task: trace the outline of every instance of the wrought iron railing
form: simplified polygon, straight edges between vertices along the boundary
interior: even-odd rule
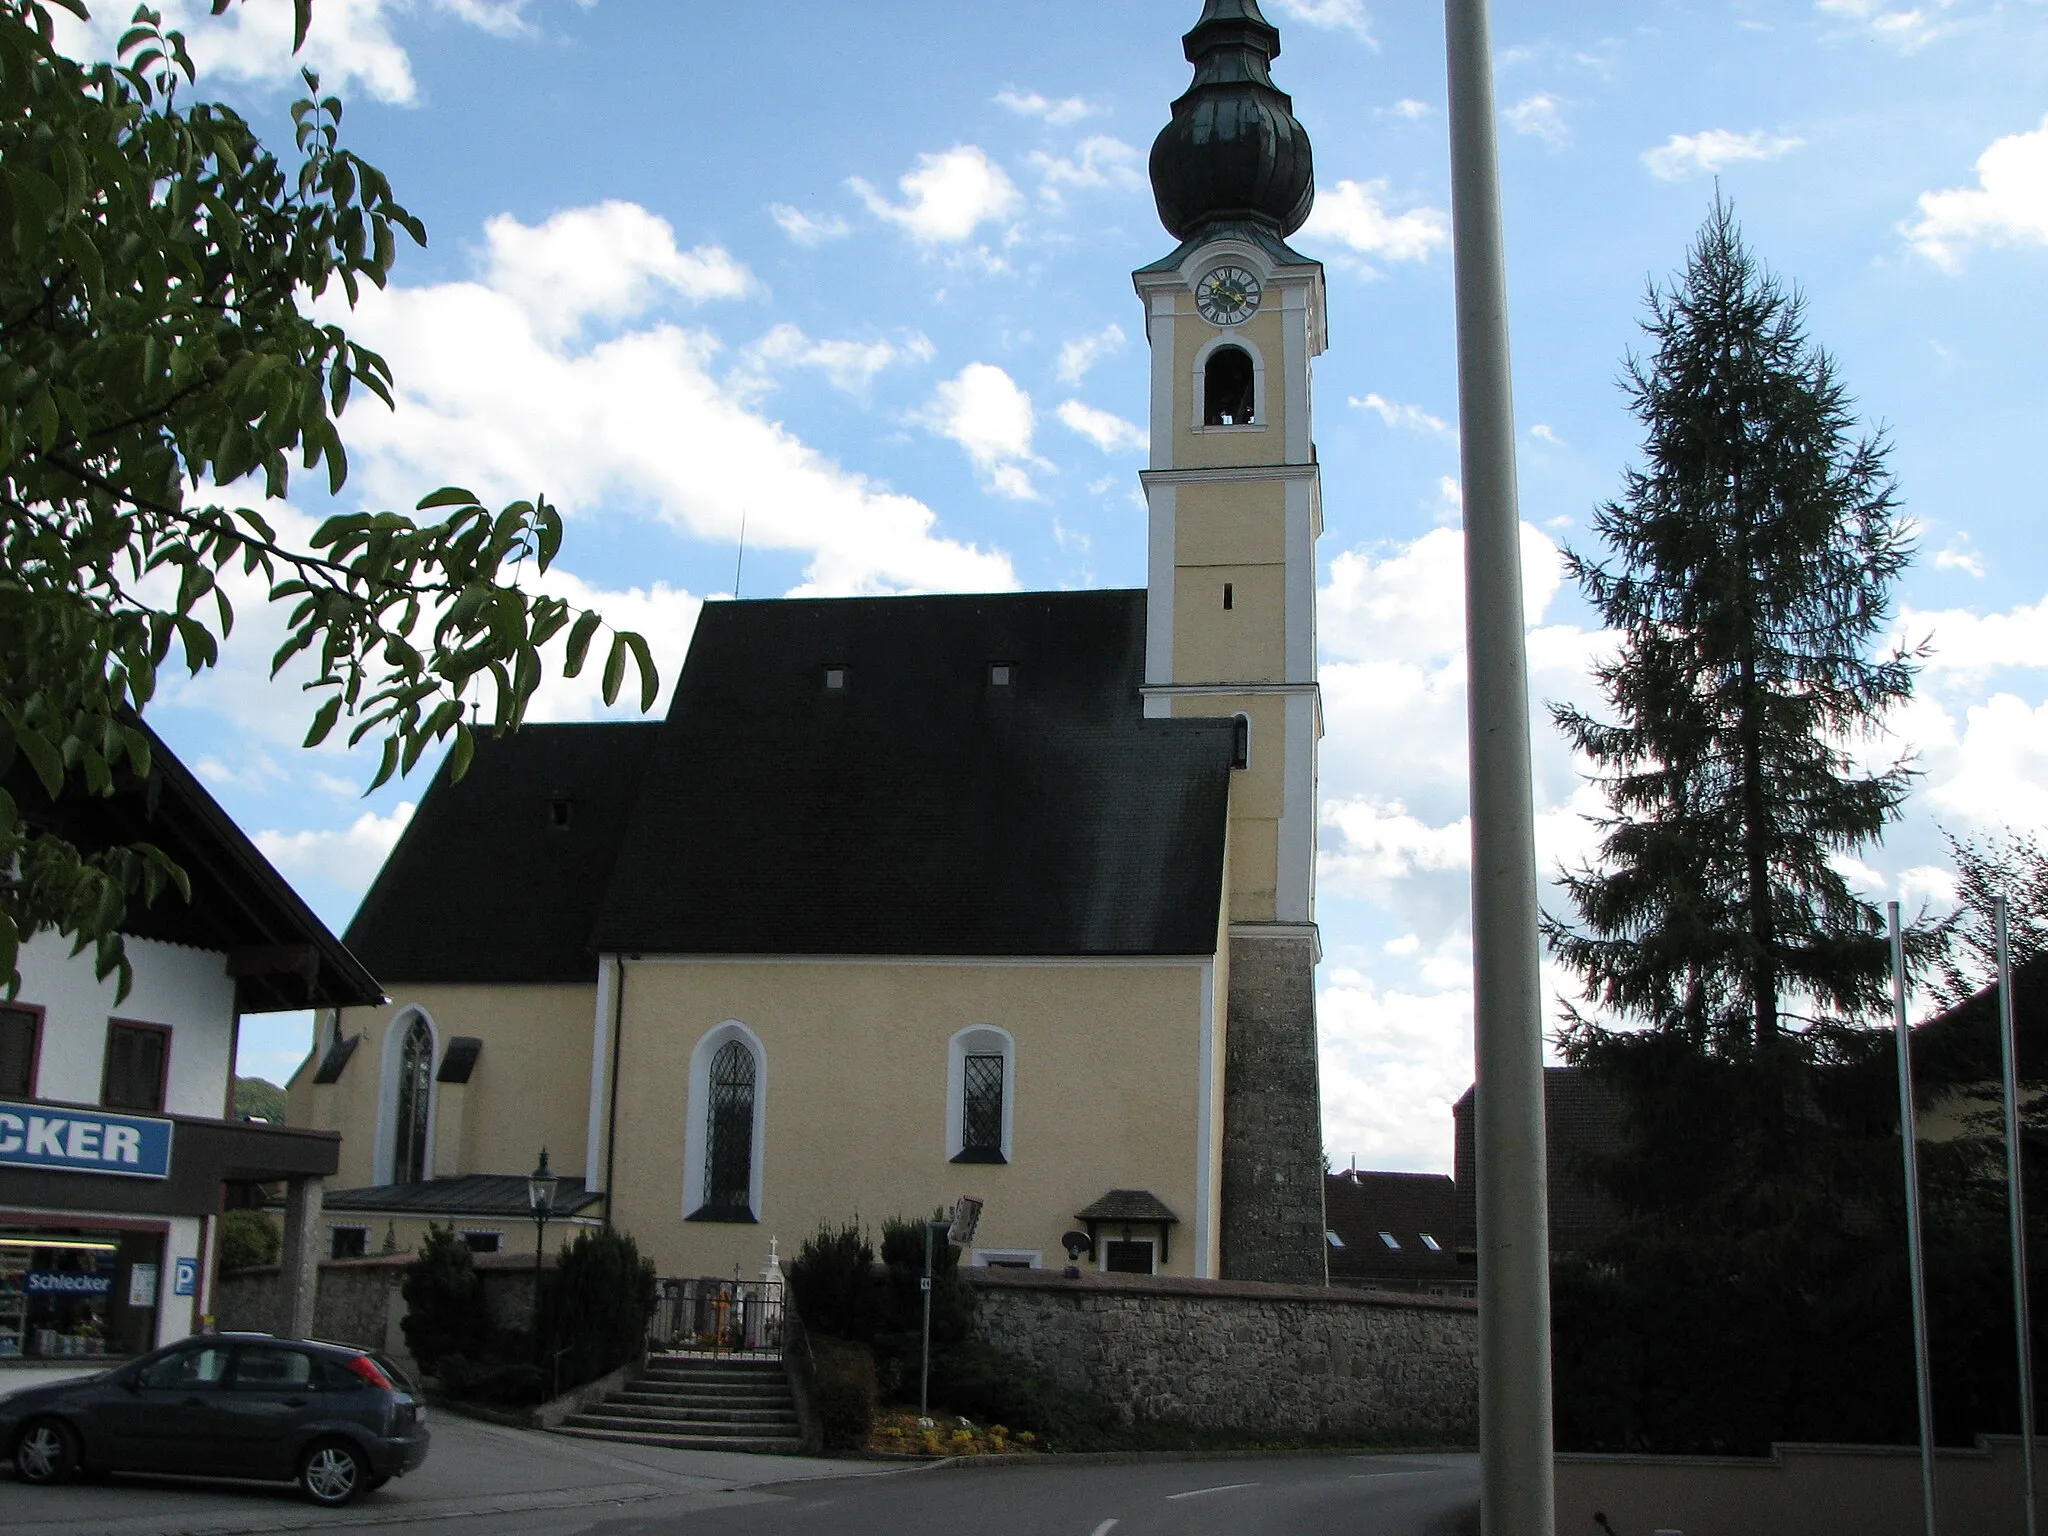
[[[707,1278],[664,1279],[658,1282],[656,1310],[649,1322],[649,1350],[781,1358],[785,1332],[784,1284],[774,1281]]]

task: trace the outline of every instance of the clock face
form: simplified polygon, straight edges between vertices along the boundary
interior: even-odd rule
[[[1258,309],[1262,295],[1261,283],[1251,271],[1237,265],[1223,265],[1211,270],[1196,283],[1195,292],[1199,313],[1211,323],[1220,326],[1235,326],[1249,320]]]

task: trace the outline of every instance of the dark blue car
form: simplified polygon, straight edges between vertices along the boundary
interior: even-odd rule
[[[339,1507],[422,1464],[429,1445],[424,1406],[399,1368],[372,1352],[342,1345],[250,1334],[191,1338],[93,1377],[20,1391],[0,1399],[0,1447],[24,1481],[41,1484],[63,1481],[81,1470],[135,1472],[295,1481],[315,1503]]]

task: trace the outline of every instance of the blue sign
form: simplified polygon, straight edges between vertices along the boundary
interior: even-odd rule
[[[27,1294],[37,1295],[104,1298],[112,1294],[112,1274],[45,1271],[30,1271],[27,1275]]]
[[[183,1297],[194,1295],[197,1287],[198,1267],[197,1258],[181,1257],[175,1260],[174,1273],[173,1295]]]
[[[0,1101],[0,1165],[162,1179],[169,1175],[173,1122],[92,1111]]]

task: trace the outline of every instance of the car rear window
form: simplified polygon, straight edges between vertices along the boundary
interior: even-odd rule
[[[420,1389],[413,1378],[387,1355],[372,1351],[370,1356],[387,1374],[400,1389],[413,1396],[420,1396]]]
[[[266,1345],[245,1345],[239,1350],[238,1361],[231,1385],[235,1389],[249,1391],[312,1390],[315,1386],[315,1362],[306,1352],[285,1347]]]

